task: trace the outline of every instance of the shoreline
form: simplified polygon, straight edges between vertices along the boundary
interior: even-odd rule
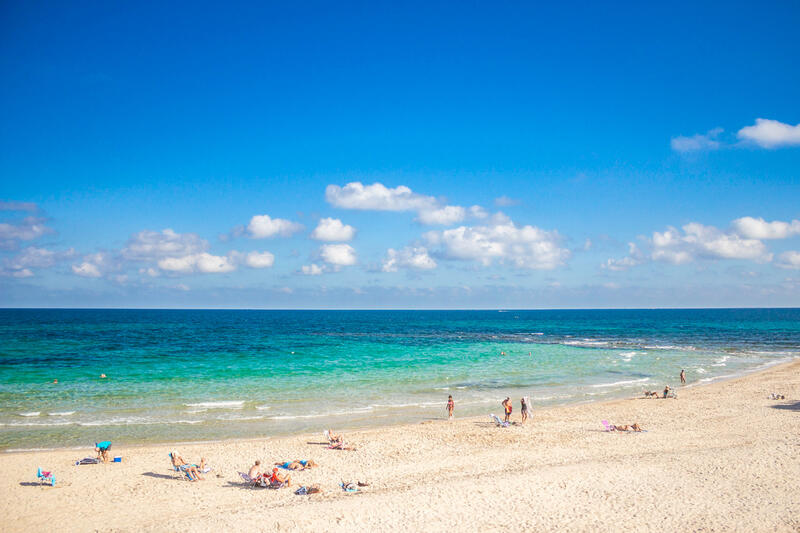
[[[112,447],[111,455],[122,455],[123,463],[74,466],[84,452],[63,450],[0,454],[0,512],[4,517],[3,531],[29,531],[57,523],[64,531],[213,531],[241,529],[243,523],[264,531],[394,531],[398,529],[437,531],[463,530],[610,531],[633,528],[639,531],[798,531],[800,520],[800,359],[738,377],[680,390],[678,400],[627,398],[534,410],[527,424],[499,429],[486,416],[423,420],[414,424],[344,431],[345,440],[357,451],[326,450],[320,433],[267,438],[249,438],[212,442]],[[256,458],[271,469],[272,462],[313,458],[321,467],[292,474],[293,490],[249,489],[236,472],[246,472]],[[200,482],[185,482],[171,470],[167,453],[174,448],[191,463],[205,456],[215,469]],[[644,433],[605,432],[600,420],[618,424],[641,423]],[[55,472],[56,487],[36,484],[35,473],[38,467]],[[368,481],[370,485],[351,495],[338,488],[341,481]],[[310,496],[294,495],[294,487],[318,484],[324,492]],[[767,400],[772,392],[786,395],[786,400]]]
[[[134,449],[158,446],[172,447],[179,446],[189,446],[211,444],[223,444],[237,442],[257,441],[305,436],[311,436],[307,432],[299,432],[204,440],[159,440],[129,443],[121,442],[117,446]],[[712,386],[716,384],[744,378],[796,363],[800,363],[800,356],[794,356],[787,360],[769,362],[733,375],[716,377],[706,383],[698,381],[678,386],[677,390],[690,390]],[[561,403],[557,403],[538,408],[534,407],[531,411],[535,413],[584,405],[596,405],[611,404],[628,400],[639,399],[642,395],[633,397],[620,395],[616,397],[605,399],[592,399]],[[359,426],[337,426],[337,431],[356,431],[360,432],[379,431],[383,429],[417,425],[447,419],[443,418],[423,418],[416,422],[407,421],[383,424],[379,423]],[[44,448],[20,449],[14,448],[1,450],[0,455],[70,451],[75,451],[94,448],[88,445],[87,446],[75,446]],[[475,420],[482,419],[491,412],[487,411],[486,415],[473,415],[457,419],[459,420]],[[498,406],[501,400],[498,395]],[[494,411],[499,411],[499,407]]]

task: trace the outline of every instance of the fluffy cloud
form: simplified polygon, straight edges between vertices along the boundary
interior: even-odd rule
[[[181,257],[198,254],[207,250],[209,246],[207,241],[192,233],[179,234],[171,229],[165,229],[161,232],[145,230],[131,236],[121,254],[124,259],[136,261],[148,261],[157,260],[167,257]]]
[[[268,268],[274,266],[275,256],[271,253],[266,251],[264,252],[256,252],[254,251],[247,254],[245,258],[245,264],[251,268]]]
[[[679,136],[671,139],[671,148],[675,151],[683,153],[714,150],[718,149],[722,144],[717,140],[719,135],[723,132],[723,128],[715,128],[704,134],[697,134],[689,137],[685,136]]]
[[[382,264],[382,272],[395,272],[400,268],[408,268],[422,270],[429,270],[434,268],[438,265],[430,256],[426,247],[406,247],[400,250],[388,249],[387,255]]]
[[[337,266],[347,266],[354,265],[357,261],[355,251],[352,246],[345,244],[330,244],[324,245],[320,248],[320,256],[326,263]]]
[[[776,262],[776,266],[786,269],[800,269],[800,252],[796,251],[788,251],[783,253],[778,256],[778,261]]]
[[[88,262],[84,262],[78,265],[74,265],[71,267],[74,274],[84,277],[94,278],[98,278],[102,276],[102,275],[99,269],[95,264]]]
[[[91,278],[99,278],[107,273],[118,269],[119,265],[114,260],[110,254],[102,252],[86,255],[82,263],[76,265],[72,265],[72,272],[79,276]]]
[[[460,206],[448,206],[450,205],[439,208],[419,211],[418,220],[422,223],[428,225],[451,225],[463,221],[466,216],[466,209]]]
[[[272,218],[268,215],[254,215],[251,219],[246,229],[252,238],[256,239],[269,238],[277,236],[287,237],[303,229],[303,225],[289,220],[277,218]]]
[[[60,261],[73,257],[75,253],[73,249],[62,251],[56,251],[30,246],[20,251],[20,253],[6,261],[6,266],[11,269],[16,270],[20,270],[28,268],[50,268]]]
[[[641,264],[645,258],[643,253],[639,249],[635,243],[629,241],[628,245],[629,249],[629,255],[621,259],[616,259],[610,258],[601,267],[614,271],[622,271]]]
[[[677,264],[689,263],[696,258],[727,259],[745,259],[766,262],[772,260],[772,255],[768,253],[765,246],[760,240],[743,238],[737,233],[726,233],[712,226],[707,226],[697,223],[689,223],[682,227],[683,233],[672,227],[663,232],[654,232],[651,242],[653,246],[652,259]]]
[[[45,225],[45,220],[38,217],[30,216],[17,223],[0,223],[0,248],[9,249],[16,248],[19,241],[31,241],[53,231]]]
[[[325,194],[326,199],[330,204],[340,208],[366,210],[397,211],[426,210],[435,208],[438,203],[435,198],[415,193],[409,188],[401,185],[395,188],[388,188],[379,182],[366,186],[359,182],[351,182],[342,187],[335,185],[328,185]]]
[[[159,260],[157,264],[159,268],[166,271],[185,274],[194,272],[209,273],[224,273],[232,271],[236,269],[236,265],[230,257],[217,256],[204,252],[197,254],[193,254],[180,257],[169,257]]]
[[[469,227],[465,226],[442,231],[426,232],[425,237],[431,245],[440,246],[444,256],[453,259],[477,261],[487,266],[496,259],[502,262],[509,262],[518,268],[539,269],[552,269],[562,265],[570,256],[569,250],[560,246],[561,239],[556,231],[546,231],[530,225],[519,227],[503,215],[496,215],[489,225]]]
[[[468,209],[460,206],[443,205],[439,200],[434,197],[416,193],[406,186],[391,188],[377,182],[371,185],[365,185],[360,182],[350,182],[343,187],[336,185],[329,185],[326,189],[326,200],[333,206],[348,209],[387,211],[415,211],[418,215],[417,219],[420,223],[428,225],[451,225],[462,221],[468,216],[479,218],[484,218],[488,215],[481,206],[473,206]]]
[[[354,227],[349,225],[343,224],[341,220],[333,218],[322,218],[310,236],[314,239],[322,241],[351,241],[355,235],[356,231]]]
[[[796,146],[800,145],[800,124],[794,126],[774,120],[757,118],[754,125],[744,127],[738,131],[737,136],[742,141],[755,144],[761,147],[770,149],[787,146]]]
[[[316,264],[309,265],[302,265],[301,270],[302,274],[307,275],[313,276],[320,275],[325,271],[324,268]]]
[[[771,222],[766,222],[763,218],[743,217],[733,221],[732,226],[737,233],[744,237],[754,239],[783,239],[795,235],[800,235],[800,220],[794,220],[790,222],[775,221]]]

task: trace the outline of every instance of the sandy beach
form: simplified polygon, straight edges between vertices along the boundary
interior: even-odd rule
[[[181,445],[165,444],[136,447],[114,446],[112,455],[124,456],[123,463],[75,466],[74,461],[92,453],[91,448],[0,455],[2,531],[52,530],[79,531],[226,531],[235,529],[317,531],[521,531],[800,531],[800,360],[735,379],[679,390],[679,399],[629,399],[536,410],[524,427],[496,428],[487,417],[446,420],[443,397],[442,418],[411,425],[347,432],[346,439],[357,451],[326,450],[321,432],[310,435]],[[247,471],[256,458],[268,465],[278,461],[310,458],[321,464],[318,469],[293,473],[293,489],[246,489],[236,471]],[[171,471],[167,453],[174,448],[191,463],[206,457],[214,469],[203,482],[186,482]],[[617,424],[640,423],[647,433],[610,433],[602,430],[602,418]],[[56,474],[56,487],[36,485],[35,471],[40,466]],[[359,493],[344,493],[338,485],[341,480],[369,482]],[[297,486],[317,483],[324,492],[303,497],[293,493]],[[772,392],[786,395],[786,400],[767,399]],[[513,420],[519,420],[517,398]]]

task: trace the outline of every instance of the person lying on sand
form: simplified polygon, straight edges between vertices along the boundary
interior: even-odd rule
[[[199,466],[194,464],[188,464],[175,450],[171,454],[172,462],[173,466],[181,470],[181,471],[189,473],[191,478],[203,480],[204,478],[200,475],[200,471],[205,470],[205,458],[201,458],[201,462]]]
[[[644,396],[647,398],[658,398],[659,394],[657,391],[649,391],[645,390],[644,392]]]
[[[291,476],[288,474],[284,476],[280,475],[277,468],[273,468],[272,476],[269,477],[268,482],[272,484],[284,483],[291,488]],[[262,477],[262,481],[265,479]]]
[[[611,427],[613,427],[615,431],[632,431],[639,432],[643,431],[639,424],[635,423],[631,425],[625,425],[619,426],[615,425]]]
[[[303,470],[313,468],[319,465],[312,460],[298,460],[294,461],[291,461],[275,463],[274,464],[285,469],[294,470]]]

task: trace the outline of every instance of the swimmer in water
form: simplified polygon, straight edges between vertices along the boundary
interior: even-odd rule
[[[105,378],[107,377],[106,374],[102,373],[101,372],[100,378],[103,379],[101,378]]]

